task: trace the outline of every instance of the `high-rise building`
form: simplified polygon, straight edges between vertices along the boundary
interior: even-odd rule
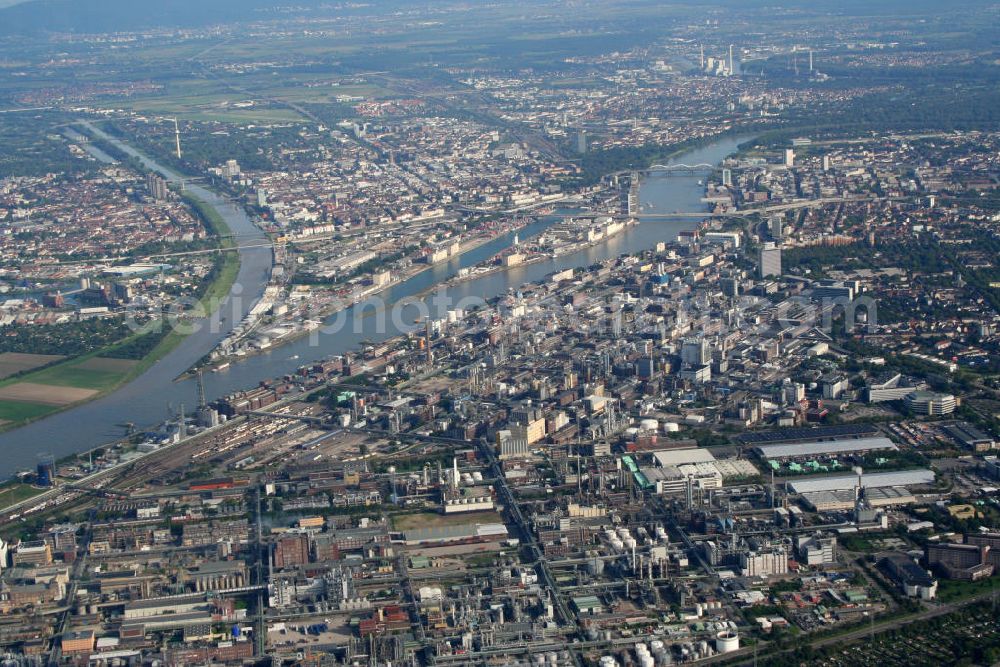
[[[637,172],[633,172],[630,181],[630,186],[627,195],[627,202],[626,206],[628,216],[634,216],[640,214],[640,191],[639,176]]]
[[[784,150],[784,166],[791,169],[794,165],[795,157],[795,152],[793,148],[789,148]]]
[[[722,169],[722,185],[728,187],[732,187],[732,173],[730,169]]]
[[[259,208],[263,208],[267,207],[268,203],[267,198],[267,191],[263,189],[258,188],[256,192],[257,201],[257,205]]]
[[[583,154],[587,152],[588,148],[588,143],[587,132],[584,130],[580,130],[577,135],[577,153]]]
[[[149,172],[146,177],[147,186],[149,193],[155,200],[160,201],[167,199],[168,190],[166,180],[154,172]]]
[[[826,172],[830,171],[831,165],[830,159],[829,155],[823,155],[822,160],[822,171]]]
[[[760,251],[759,262],[760,277],[763,278],[774,276],[779,276],[782,274],[781,253],[781,247],[773,243],[766,243]]]
[[[690,366],[703,366],[709,363],[711,359],[711,355],[708,341],[703,338],[691,338],[683,341],[681,351],[681,359],[682,363]]]
[[[780,215],[771,218],[769,222],[770,230],[770,234],[773,239],[780,241],[783,237],[783,221]]]
[[[241,173],[241,169],[236,159],[228,159],[222,169],[222,176],[230,180],[237,179]]]

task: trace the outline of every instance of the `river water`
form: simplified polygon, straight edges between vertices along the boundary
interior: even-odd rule
[[[216,345],[262,294],[271,264],[271,249],[253,246],[265,238],[241,210],[207,188],[187,183],[187,189],[220,211],[240,244],[241,268],[232,292],[220,309],[226,319],[215,318],[215,326],[204,326],[133,382],[102,398],[0,435],[0,479],[35,465],[39,453],[51,453],[58,457],[87,450],[123,436],[122,422],[133,422],[141,427],[154,425],[167,417],[168,404],[196,406],[198,388],[194,379],[175,380]],[[373,317],[370,308],[350,308],[334,317],[316,334],[233,364],[222,372],[205,374],[203,379],[208,400],[292,372],[306,363],[357,348],[364,341],[382,341],[400,333],[390,318]],[[575,253],[463,282],[423,298],[433,317],[442,316],[441,295],[453,304],[469,296],[488,299],[564,268],[587,266],[603,259],[652,248],[659,242],[675,240],[678,232],[695,227],[695,220],[647,220],[600,244]],[[643,181],[641,192],[643,208],[650,204],[652,213],[705,210],[702,202],[704,174],[652,174]],[[513,231],[445,263],[440,263],[378,295],[387,305],[422,295],[463,268],[476,265],[513,243]],[[675,162],[716,164],[736,150],[745,137],[728,137],[682,155]],[[143,160],[146,165],[174,181],[180,180],[176,174],[95,129],[96,133]],[[523,240],[543,230],[559,216],[548,216],[516,232]],[[411,322],[418,309],[411,306],[402,311],[404,322]]]

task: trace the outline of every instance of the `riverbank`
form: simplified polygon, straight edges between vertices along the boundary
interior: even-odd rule
[[[200,331],[188,337],[172,352],[124,389],[89,403],[0,435],[0,478],[36,465],[36,451],[47,449],[58,458],[104,445],[121,436],[121,427],[114,426],[126,419],[142,427],[159,423],[168,415],[168,403],[194,405],[200,392],[194,378],[175,380],[208,352],[231,328],[232,320],[221,331]],[[398,334],[393,321],[382,322],[350,307],[345,316],[349,323],[315,339],[310,337],[288,344],[281,355],[261,355],[230,367],[226,372],[206,374],[202,380],[209,400],[257,385],[262,380],[295,373],[302,366],[358,349],[367,342],[380,343]],[[581,252],[541,261],[528,267],[450,286],[443,293],[453,304],[472,296],[488,299],[566,268],[584,267],[613,257],[644,251],[696,224],[694,220],[646,220],[609,240]],[[261,296],[271,262],[271,249],[260,247],[263,235],[246,216],[210,191],[205,191],[196,183],[188,183],[187,188],[215,205],[229,223],[240,246],[241,266],[238,281],[245,288],[240,296],[244,313]],[[388,303],[414,298],[450,278],[462,267],[475,265],[511,245],[512,233],[471,251],[454,262],[444,262],[427,267],[419,274],[389,288],[384,297]],[[699,210],[705,187],[697,182],[705,176],[677,174],[671,176],[651,175],[643,183],[640,197],[660,210]],[[739,148],[740,137],[728,137],[684,155],[687,162],[716,164]],[[523,237],[538,234],[550,221],[542,219],[521,233]],[[439,318],[436,302],[427,298],[427,310]]]
[[[620,234],[624,233],[629,227],[640,224],[636,218],[630,218],[620,223],[620,227],[608,229],[607,233],[596,239],[589,241],[574,241],[555,247],[549,252],[539,252],[527,256],[515,264],[504,264],[501,260],[502,253],[488,259],[468,269],[466,273],[461,273],[448,279],[442,285],[453,286],[465,282],[486,278],[492,275],[523,268],[557,258],[582,252],[608,242]],[[587,214],[598,217],[607,214]],[[539,234],[544,236],[545,230]]]
[[[219,371],[252,358],[277,351],[310,335],[319,325],[309,326],[308,322],[323,322],[367,300],[382,296],[397,287],[423,274],[433,270],[438,266],[459,259],[466,254],[509,234],[515,233],[536,222],[538,219],[526,218],[522,222],[504,228],[492,234],[479,234],[461,243],[458,250],[445,261],[432,264],[413,264],[407,269],[392,276],[385,284],[370,287],[354,294],[347,300],[341,300],[333,307],[322,308],[311,314],[310,319],[302,319],[271,322],[260,326],[277,328],[284,327],[293,327],[288,333],[271,341],[267,347],[243,347],[238,353],[215,356],[191,369],[183,376],[192,377],[199,371]],[[441,282],[434,285],[431,289],[447,283]]]
[[[100,349],[31,371],[0,380],[0,432],[21,428],[33,422],[101,398],[119,389],[144,373],[176,348],[186,336],[174,328],[164,331],[151,328],[167,326],[162,318],[150,321],[150,331],[141,331]],[[239,256],[234,252],[221,252],[199,299],[205,314],[211,314],[234,284],[239,268]],[[231,248],[233,244],[228,227],[223,219],[203,201],[192,195],[185,195],[184,199],[209,232],[219,239],[219,248]],[[136,358],[130,349],[141,349],[146,345],[153,346],[144,354]]]

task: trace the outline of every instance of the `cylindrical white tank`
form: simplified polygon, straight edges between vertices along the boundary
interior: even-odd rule
[[[657,419],[642,419],[640,422],[640,429],[647,431],[656,431],[659,425]]]
[[[729,630],[728,630],[717,633],[715,642],[716,650],[720,653],[727,653],[735,651],[739,649],[739,638],[738,634]]]
[[[665,433],[671,433],[678,432],[680,428],[679,424],[675,422],[665,422],[663,425],[663,429]]]

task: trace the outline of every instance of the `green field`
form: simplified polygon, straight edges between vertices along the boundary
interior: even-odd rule
[[[0,401],[0,430],[16,426],[45,416],[59,409],[57,406],[53,406],[15,401]]]
[[[65,386],[102,391],[106,391],[115,387],[129,372],[80,368],[79,364],[84,360],[76,360],[67,363],[51,367],[30,375],[30,381],[57,386]]]
[[[11,482],[0,485],[0,510],[17,503],[31,498],[44,492],[45,489],[36,488],[29,485],[16,482]]]

